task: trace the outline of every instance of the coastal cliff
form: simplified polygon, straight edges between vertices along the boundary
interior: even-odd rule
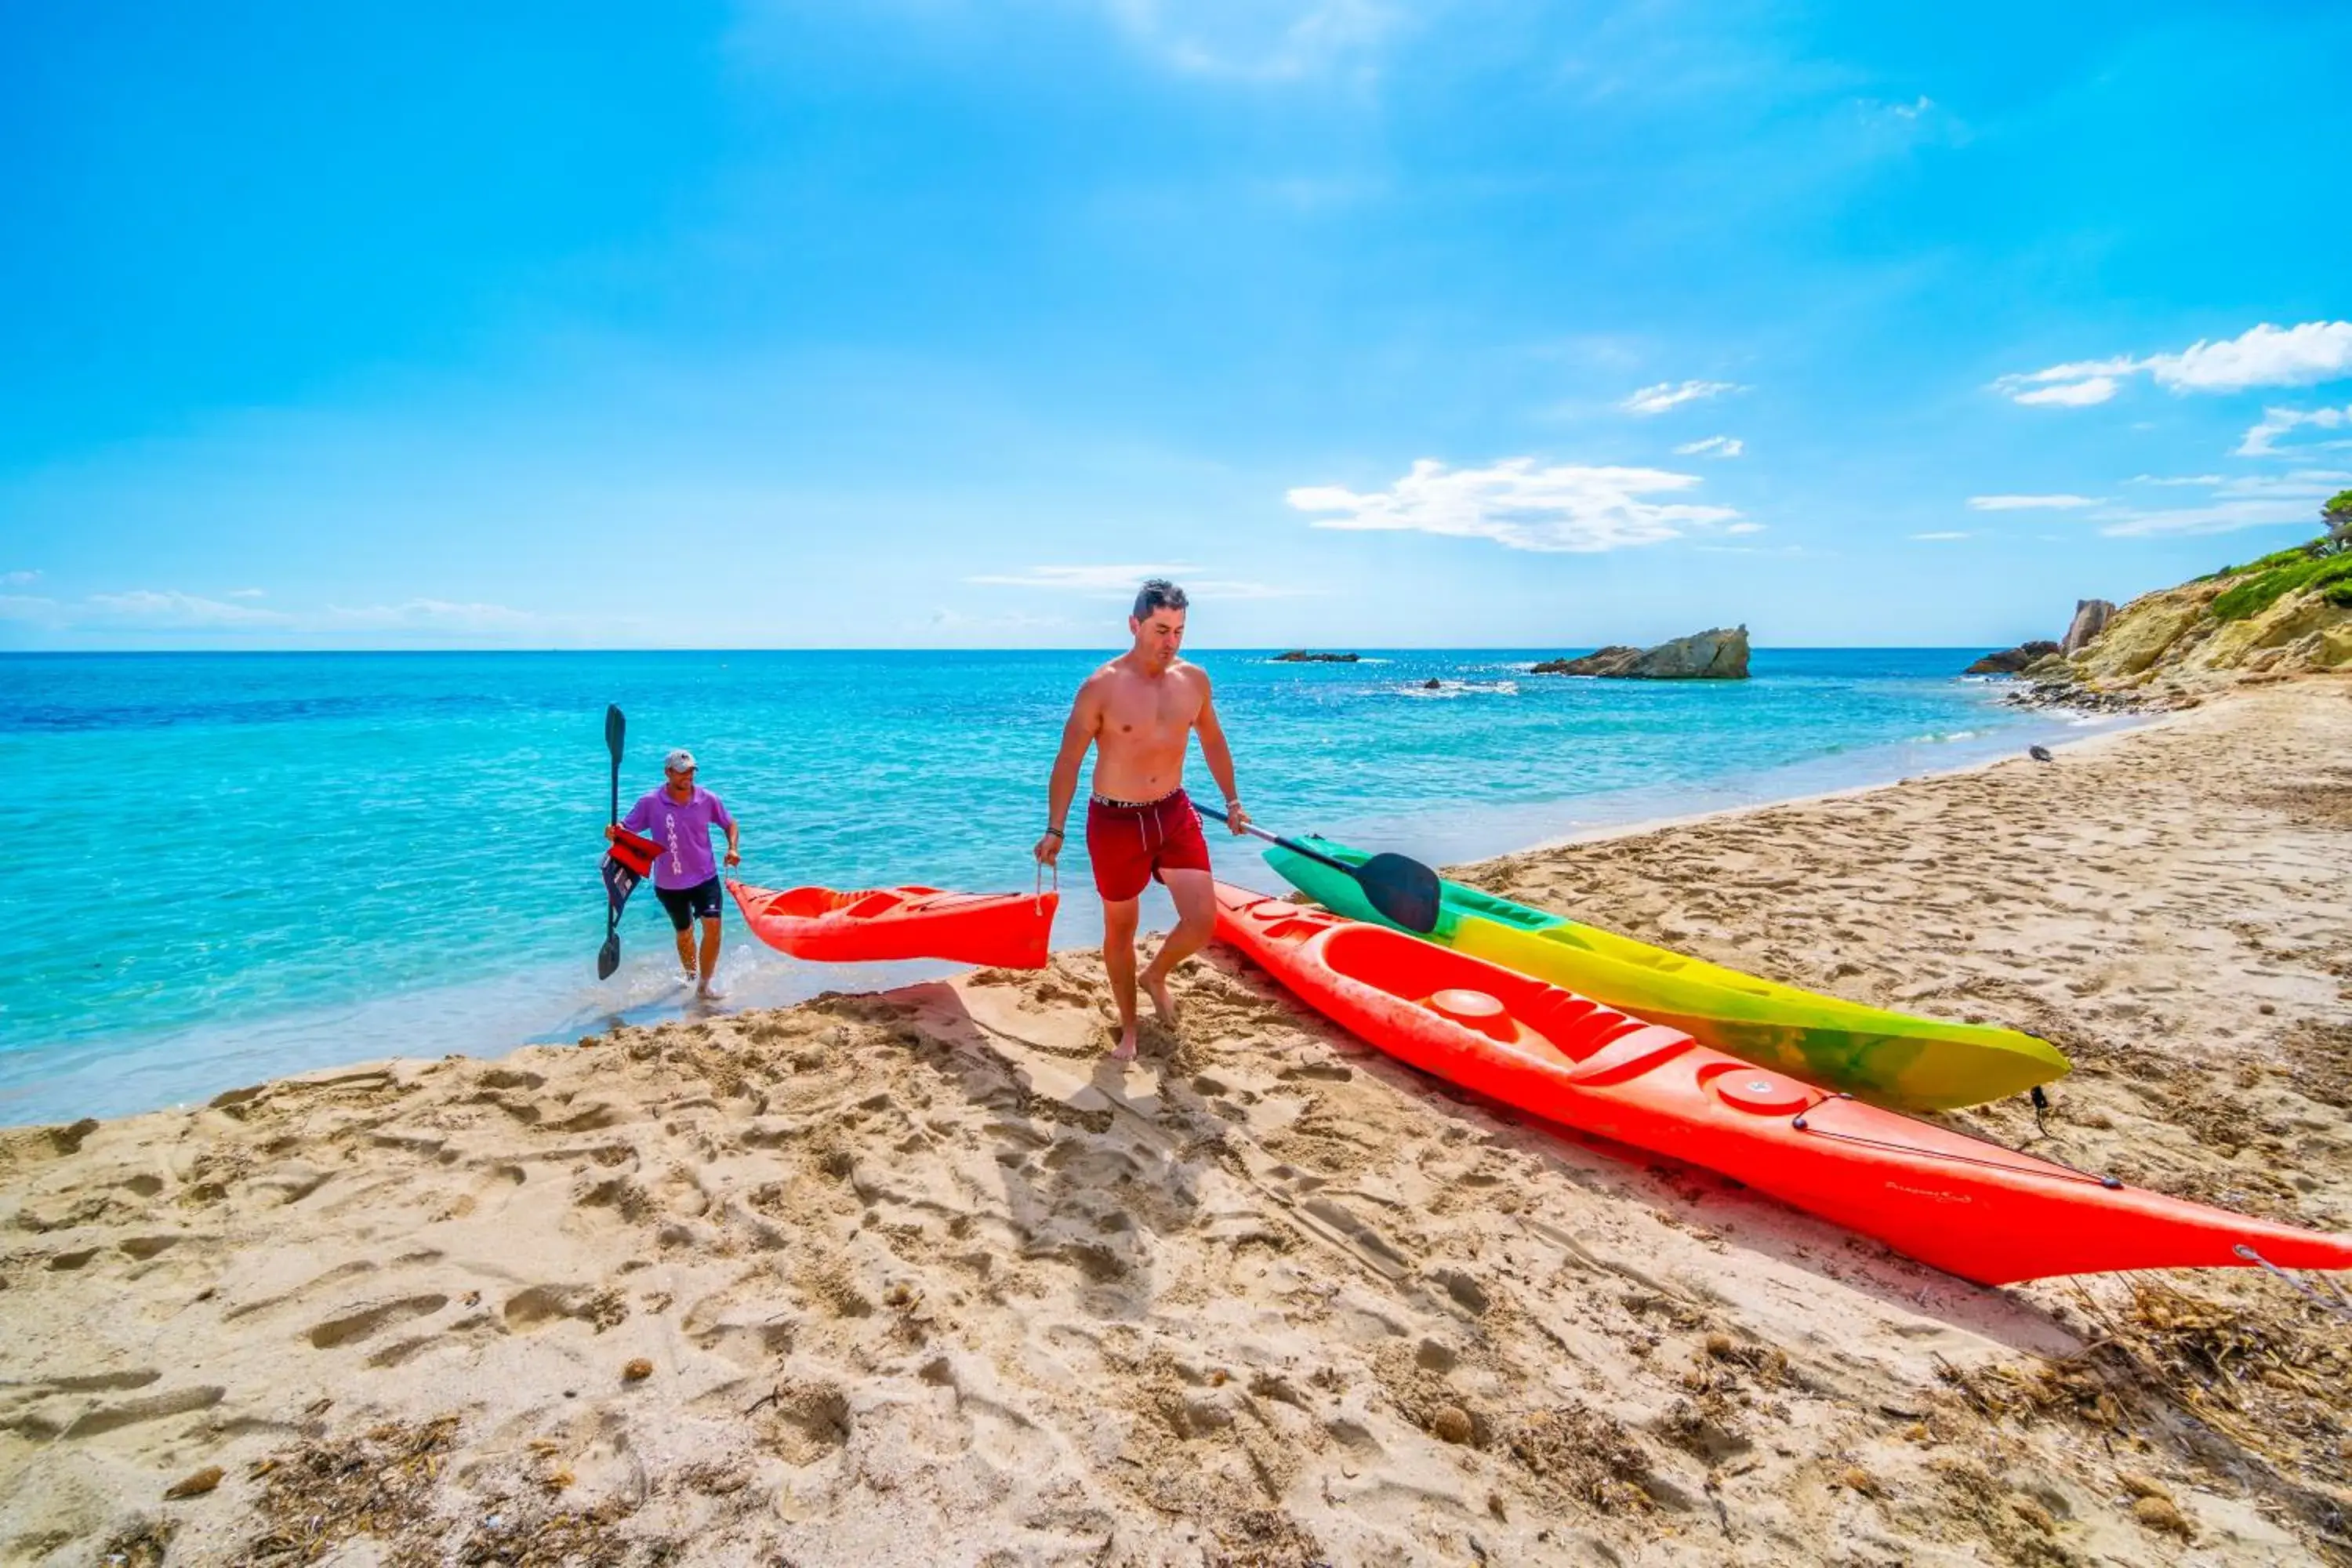
[[[2140,597],[2105,616],[2088,639],[2073,646],[2095,600],[2079,606],[2066,648],[2011,666],[2032,686],[2014,700],[2037,705],[2188,706],[2219,687],[2352,668],[2352,543],[2346,518],[2352,513],[2352,491],[2346,491],[2325,508],[2330,535]],[[2021,649],[1979,661],[1981,666],[2011,658]]]

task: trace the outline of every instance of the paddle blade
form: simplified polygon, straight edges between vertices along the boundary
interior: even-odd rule
[[[623,752],[625,731],[625,720],[622,710],[615,705],[608,705],[604,728],[606,745],[614,764],[617,767]]]
[[[616,845],[614,850],[609,850],[600,862],[600,873],[608,896],[608,929],[615,926],[630,896],[644,879],[645,871],[622,859],[617,852],[621,847]]]
[[[600,862],[601,876],[608,897],[608,935],[598,954],[597,970],[599,980],[609,978],[618,967],[620,952],[617,925],[629,897],[643,879],[644,872],[617,858],[615,852],[609,850]]]
[[[1381,853],[1352,870],[1368,900],[1382,917],[1416,934],[1428,935],[1437,929],[1442,900],[1439,878],[1433,869],[1424,864],[1394,853]]]

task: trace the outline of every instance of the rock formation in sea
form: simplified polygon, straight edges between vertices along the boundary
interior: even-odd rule
[[[1645,650],[1627,645],[1614,645],[1580,658],[1547,660],[1532,666],[1532,673],[1650,679],[1748,679],[1750,643],[1745,625],[1733,628],[1716,628],[1675,639]]]
[[[1973,675],[2011,675],[2019,673],[2041,660],[2061,653],[2061,644],[2044,639],[2028,641],[2015,647],[1988,654],[1968,666],[1964,673]]]
[[[1274,656],[1273,662],[1310,663],[1351,663],[1360,661],[1360,655],[1355,652],[1320,652],[1300,649],[1294,649]]]

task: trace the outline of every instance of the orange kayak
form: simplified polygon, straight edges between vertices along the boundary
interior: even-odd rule
[[[1310,1005],[1368,1043],[1424,1071],[1533,1114],[1720,1173],[1960,1277],[1990,1286],[2069,1273],[2179,1267],[2352,1268],[2352,1238],[2290,1227],[2148,1192],[1820,1089],[1707,1047],[1678,1030],[1653,1024],[1454,950],[1220,883],[1216,935],[1259,963]]]
[[[980,965],[1035,969],[1047,964],[1051,926],[1058,906],[1058,893],[968,894],[913,886],[844,892],[817,886],[772,891],[730,880],[727,885],[751,931],[766,944],[796,957],[825,963],[930,958]]]

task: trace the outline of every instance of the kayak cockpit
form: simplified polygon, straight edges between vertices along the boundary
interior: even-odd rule
[[[1688,1045],[1687,1036],[1656,1027],[1563,989],[1495,968],[1473,958],[1374,926],[1350,924],[1332,931],[1321,942],[1320,957],[1333,971],[1491,1039],[1531,1052],[1554,1053],[1581,1065],[1609,1055],[1603,1071],[1622,1067],[1622,1057],[1608,1048],[1634,1036],[1654,1037],[1635,1053],[1644,1063]]]
[[[809,921],[836,916],[856,920],[869,920],[905,911],[937,894],[938,889],[911,886],[885,889],[841,890],[817,886],[789,889],[768,895],[759,912],[770,918]]]

